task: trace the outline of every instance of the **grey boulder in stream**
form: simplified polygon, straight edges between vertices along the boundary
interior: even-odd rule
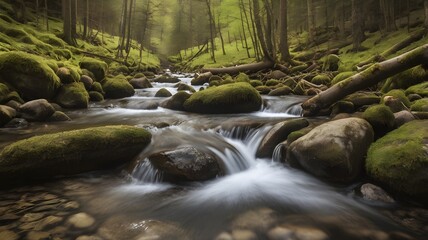
[[[374,135],[372,127],[366,120],[358,118],[347,118],[325,123],[315,128],[305,135],[292,143],[287,151],[287,160],[292,167],[300,168],[320,178],[335,182],[346,183],[350,182],[360,175],[363,169],[364,161],[368,148],[373,141]]]
[[[8,184],[7,180],[20,181],[53,177],[52,176],[73,174],[110,167],[125,163],[131,160],[147,146],[151,141],[151,134],[144,129],[131,126],[104,126],[43,135],[32,137],[28,139],[18,141],[5,147],[0,153],[0,175],[1,185]]]

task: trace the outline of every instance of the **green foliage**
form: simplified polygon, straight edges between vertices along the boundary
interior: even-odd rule
[[[242,113],[256,111],[260,109],[262,102],[262,100],[258,92],[248,83],[235,83],[231,84],[228,84],[216,87],[212,87],[205,90],[194,93],[190,98],[185,101],[184,108],[188,111],[193,112],[214,114],[212,113]]]
[[[413,94],[417,94],[423,97],[428,97],[428,81],[421,83],[410,87],[405,91],[406,95]]]

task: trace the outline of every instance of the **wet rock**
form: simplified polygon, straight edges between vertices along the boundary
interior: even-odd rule
[[[214,178],[222,172],[216,159],[216,158],[193,147],[186,146],[184,147],[180,147],[174,150],[160,152],[150,155],[148,158],[153,165],[157,168],[173,178],[175,178],[192,181],[208,180]]]
[[[153,87],[149,80],[145,77],[141,77],[143,78],[135,78],[130,80],[129,82],[134,88],[135,89],[140,89],[151,88]]]
[[[423,98],[419,95],[417,94],[410,94],[408,95],[407,96],[409,100],[410,101],[412,102]],[[407,94],[407,91],[406,92]]]
[[[351,228],[349,229],[345,229],[347,233],[348,234],[353,237],[357,239],[364,239],[383,240],[388,240],[390,239],[387,233],[386,233],[382,231],[369,229],[357,228]]]
[[[165,74],[165,75],[160,76],[157,78],[152,80],[152,81],[162,83],[176,83],[180,82],[180,79],[179,79],[175,77],[173,77],[169,75]]]
[[[238,230],[232,230],[232,236],[234,240],[256,240],[258,239],[257,235],[253,232],[249,230],[236,229]]]
[[[283,72],[279,70],[275,70],[273,71],[269,74],[268,75],[267,77],[270,79],[277,79],[277,80],[287,77],[287,76],[288,75]]]
[[[82,212],[73,215],[68,218],[67,223],[73,226],[73,227],[82,229],[89,228],[94,225],[95,221],[95,219],[87,213]]]
[[[394,113],[395,120],[394,118],[394,127],[398,128],[404,124],[409,122],[415,120],[415,116],[410,112],[406,110],[401,111],[396,113]]]
[[[244,113],[256,111],[260,109],[262,104],[262,100],[260,95],[250,84],[243,82],[238,83],[233,83],[210,88],[193,94],[184,102],[184,109],[190,112],[214,114],[229,113]]]
[[[22,104],[20,102],[13,100],[9,100],[11,101],[8,101],[5,105],[10,107],[16,110],[20,109],[19,108]]]
[[[240,215],[232,221],[231,226],[234,229],[245,229],[252,230],[258,232],[264,232],[266,231],[275,224],[276,218],[272,209],[266,208],[260,208],[262,209],[252,210],[244,213]]]
[[[63,219],[62,217],[54,216],[49,216],[36,221],[30,222],[26,222],[20,225],[19,228],[23,230],[31,230],[38,231],[45,230],[54,226],[60,223]]]
[[[0,216],[0,224],[7,224],[19,219],[20,218],[19,216],[12,213],[7,213]]]
[[[169,97],[173,95],[167,90],[168,89],[163,88],[162,88],[156,92],[155,97]]]
[[[291,240],[324,240],[329,239],[329,236],[323,231],[322,230],[310,227],[303,226],[287,225],[282,225],[272,229],[268,232],[268,236],[269,240],[278,240],[282,239]]]
[[[392,197],[390,197],[388,193],[387,193],[381,188],[372,184],[368,183],[361,185],[360,191],[363,196],[364,199],[372,201],[377,201],[387,203],[393,203],[395,202]]]
[[[85,88],[87,91],[91,90],[92,86],[94,82],[94,81],[91,77],[86,75],[82,75],[80,78],[80,82],[82,82],[83,83]]]
[[[6,124],[12,120],[16,115],[16,110],[8,106],[4,105],[0,105],[0,127],[4,126]]]
[[[282,96],[289,95],[293,93],[293,91],[290,87],[286,86],[282,86],[284,87],[280,87],[273,90],[268,93],[269,96]]]
[[[69,201],[71,202],[67,202],[61,205],[62,208],[66,210],[72,210],[77,209],[81,206],[80,205],[78,202],[74,201]]]
[[[293,132],[299,130],[308,126],[309,122],[305,119],[297,119],[289,120],[275,124],[269,132],[265,136],[261,142],[258,148],[256,155],[259,158],[268,158],[272,157],[273,152],[276,146],[281,142],[287,139],[288,135]]]
[[[267,233],[267,235],[269,240],[284,240],[293,239],[294,237],[294,232],[290,229],[282,227],[276,227],[272,229]]]
[[[201,74],[197,76],[193,79],[191,81],[191,85],[202,85],[206,83],[209,83],[210,79],[213,75],[209,72],[207,73]]]
[[[2,231],[0,231],[0,239],[9,240],[17,240],[19,239],[19,235],[16,233],[12,231],[6,230]]]
[[[39,220],[45,216],[45,214],[43,213],[28,213],[24,215],[20,220],[22,222],[33,222]]]
[[[26,180],[52,177],[50,176],[72,174],[114,166],[130,160],[143,150],[151,141],[151,134],[145,130],[140,128],[128,126],[106,126],[102,127],[75,130],[38,136],[23,140],[18,141],[7,146],[0,152],[0,178],[8,182],[13,179],[16,181],[23,180],[24,175]]]
[[[186,92],[178,92],[169,99],[161,103],[161,106],[165,108],[173,110],[184,111],[184,102],[192,95]]]
[[[13,119],[3,126],[6,128],[24,128],[28,126],[28,122],[25,119],[21,118],[15,118]]]
[[[302,137],[291,143],[287,151],[287,160],[292,167],[300,168],[316,176],[330,181],[346,183],[351,181],[360,175],[363,166],[364,158],[370,145],[373,141],[373,130],[368,122],[359,118],[346,118],[325,123],[313,129],[308,133]]]
[[[71,118],[63,112],[59,111],[55,111],[54,114],[46,121],[54,122],[67,121],[71,121]]]
[[[20,106],[18,110],[20,113],[22,118],[23,118],[29,121],[44,121],[48,119],[55,111],[53,107],[47,100],[43,99],[40,99],[36,100],[30,101]]]
[[[414,200],[426,205],[428,202],[428,188],[425,186],[428,181],[428,163],[427,145],[428,137],[428,120],[414,120],[389,133],[385,136],[375,142],[369,149],[366,162],[366,169],[368,176],[380,184],[384,186],[396,193],[410,197]]]
[[[385,96],[383,99],[384,104],[390,108],[393,113],[399,112],[408,109],[401,100],[395,97],[391,96]]]
[[[59,104],[61,107],[68,108],[86,108],[88,107],[89,99],[89,95],[84,86],[83,83],[70,83],[72,84],[68,84],[61,86],[56,97],[55,102]]]
[[[75,79],[72,74],[70,70],[71,69],[69,69],[65,67],[61,67],[57,69],[56,75],[59,77],[62,84],[69,84],[75,82],[77,82],[78,79]]]
[[[177,91],[188,91],[192,93],[196,92],[196,91],[193,87],[183,83],[179,83],[175,86],[177,87]]]

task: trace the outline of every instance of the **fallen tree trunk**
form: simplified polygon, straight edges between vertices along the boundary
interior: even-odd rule
[[[241,72],[252,73],[260,71],[266,69],[273,68],[275,64],[271,61],[265,60],[266,61],[254,63],[241,65],[237,66],[221,68],[209,68],[203,69],[200,71],[205,72],[210,72],[215,75],[220,74],[226,74],[233,75],[237,74]]]
[[[368,64],[376,62],[379,62],[391,55],[397,52],[415,42],[423,38],[427,31],[426,29],[423,29],[418,31],[402,41],[394,45],[390,48],[378,55],[373,56],[367,60],[366,60],[362,62],[357,65],[358,67],[362,67]]]
[[[336,84],[312,98],[309,99],[302,104],[305,116],[312,116],[317,114],[320,110],[328,107],[348,95],[357,91],[365,89],[376,84],[389,77],[413,67],[428,62],[428,43],[422,46],[394,58],[384,61],[380,63],[376,63],[367,69],[343,81]]]

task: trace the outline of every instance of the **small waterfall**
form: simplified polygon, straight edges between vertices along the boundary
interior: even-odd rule
[[[301,116],[302,110],[301,105],[307,98],[308,97],[294,96],[287,96],[286,98],[270,97],[265,97],[265,105],[262,111],[265,113],[283,113],[288,114],[291,116]]]
[[[286,149],[284,149],[284,145],[281,143],[282,144],[278,144],[275,148],[273,152],[272,159],[273,162],[281,162],[282,159],[284,159],[284,155],[287,153],[283,151]]]
[[[135,179],[137,179],[142,182],[151,183],[158,183],[162,181],[163,177],[163,173],[152,166],[150,162],[150,161],[146,158],[141,161],[139,161],[137,165],[134,168],[131,174]]]

